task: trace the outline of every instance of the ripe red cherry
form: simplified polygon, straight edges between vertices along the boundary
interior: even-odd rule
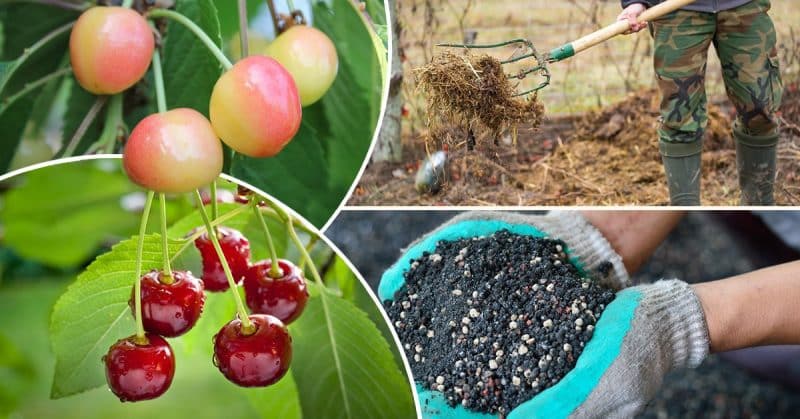
[[[144,17],[131,9],[120,7],[93,7],[84,12],[77,20],[71,32],[70,41],[70,58],[73,72],[79,84],[91,93],[105,95],[120,93],[133,85],[143,77],[151,61],[155,45],[153,33]]]
[[[297,85],[303,107],[308,106],[318,101],[331,87],[336,77],[338,70],[338,57],[336,49],[330,38],[323,32],[315,28],[302,25],[294,25],[276,38],[266,49],[266,54],[280,62],[292,76]]]
[[[220,175],[223,164],[223,155],[222,146],[207,119],[197,111],[187,108],[179,108],[162,113],[150,115],[139,122],[130,134],[123,152],[123,165],[129,177],[134,183],[154,191],[166,193],[187,193],[211,183]]]
[[[250,263],[250,247],[249,242],[239,230],[223,227],[217,227],[219,244],[231,270],[234,280],[238,284],[246,274]],[[230,287],[215,249],[207,234],[203,234],[195,240],[195,245],[201,254],[203,269],[202,280],[206,290],[214,292],[225,291]]]
[[[243,283],[246,295],[246,303],[254,313],[267,314],[277,317],[285,324],[289,324],[301,314],[309,297],[302,271],[294,264],[281,258],[278,262],[282,275],[278,278],[271,278],[270,271],[272,264],[272,260],[264,260],[252,265],[245,275]]]
[[[239,319],[235,319],[224,326],[214,338],[214,362],[226,378],[236,384],[245,387],[263,387],[273,384],[282,378],[289,369],[292,356],[291,338],[285,325],[278,318],[268,315],[255,314],[248,316],[256,330],[249,335],[242,332],[242,324]]]
[[[282,65],[272,58],[254,55],[241,60],[219,78],[213,90],[210,102],[210,119],[216,133],[226,144],[239,153],[252,157],[271,157],[279,153],[298,131],[303,116],[297,87],[292,77]]]
[[[168,337],[174,337],[182,335],[193,327],[201,315],[205,300],[205,295],[203,291],[203,283],[189,272],[183,271],[173,271],[172,284],[164,283],[164,273],[155,270],[148,273],[141,278],[142,317],[144,328],[148,332]],[[135,310],[133,291],[129,303],[130,309]]]
[[[128,401],[132,402],[156,398],[163,394],[169,387],[173,379],[175,368],[175,361],[173,352],[166,340],[155,334],[147,333],[145,337],[146,343],[137,343],[135,335],[118,341],[110,347],[107,355],[103,357],[106,369],[106,376],[108,385],[112,392],[123,402]]]

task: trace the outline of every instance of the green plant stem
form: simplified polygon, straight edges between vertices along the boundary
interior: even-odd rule
[[[12,105],[15,101],[28,94],[52,80],[57,79],[72,72],[71,67],[65,67],[32,82],[25,84],[23,88],[13,95],[6,98],[2,103],[3,107],[0,109],[6,109]]]
[[[134,290],[134,299],[136,322],[136,336],[138,343],[146,343],[145,333],[143,325],[141,302],[141,287],[142,265],[142,259],[144,240],[148,220],[154,196],[154,191],[148,191],[145,205],[140,224],[137,248],[136,265],[136,271]]]
[[[296,10],[293,3],[293,0],[287,0],[287,5],[289,9],[290,15],[292,11]]]
[[[297,234],[294,228],[291,216],[286,213],[286,227],[289,234],[296,247],[297,247],[303,259],[308,264],[315,282],[319,285],[324,286],[322,279],[309,253]]]
[[[249,205],[243,205],[239,207],[219,216],[217,219],[211,221],[212,226],[217,227],[238,216],[244,212],[250,210]],[[190,248],[196,239],[205,234],[205,230],[202,229],[187,236],[183,241],[182,246],[172,255],[171,259],[173,263],[186,249]],[[273,211],[265,212],[265,210],[261,208],[258,209],[265,215],[281,223],[285,222],[285,217],[283,217]],[[315,233],[298,221],[293,220],[295,227],[299,229],[313,237],[315,236]]]
[[[51,31],[29,47],[25,49],[21,56],[14,60],[5,68],[5,72],[1,78],[0,76],[0,95],[4,91],[8,82],[22,65],[25,62],[39,50],[55,39],[69,32],[76,22],[73,21]]]
[[[110,98],[105,118],[103,130],[98,140],[89,148],[85,154],[92,154],[102,149],[108,154],[113,152],[114,145],[117,138],[119,129],[123,119],[122,113],[123,109],[123,94],[119,93]]]
[[[248,40],[248,27],[247,4],[247,0],[238,0],[239,23],[240,29],[241,57],[239,58],[244,58],[248,56],[249,43]]]
[[[376,54],[377,59],[379,64],[380,74],[387,74],[388,62],[388,52],[386,47],[377,32],[366,11],[361,11],[354,0],[348,0],[347,3],[352,6],[355,12],[359,17],[370,35]],[[385,84],[385,79],[381,76],[381,81],[382,85]]]
[[[211,215],[214,220],[218,218],[218,211],[217,192],[217,188],[216,181],[211,183],[210,188],[211,210]]]
[[[255,330],[250,320],[246,309],[243,303],[228,263],[225,257],[217,237],[214,233],[214,229],[206,213],[201,195],[199,190],[195,190],[195,197],[197,201],[198,208],[208,236],[211,240],[229,283],[230,289],[233,294],[236,304],[239,318],[242,323],[241,333],[247,335],[252,334]]]
[[[163,72],[161,62],[160,53],[158,49],[156,49],[153,54],[152,65],[155,82],[155,87],[157,102],[157,107],[159,112],[162,113],[167,111],[166,97],[163,76]]]
[[[82,121],[74,133],[61,156],[62,157],[71,157],[75,151],[78,145],[88,129],[94,121],[101,110],[107,101],[108,96],[99,96]]]
[[[133,4],[133,0],[123,0],[121,7],[127,8],[131,8]]]
[[[158,8],[154,8],[147,13],[147,17],[152,18],[157,18],[162,17],[171,19],[183,25],[193,32],[215,57],[226,70],[231,68],[233,65],[229,59],[224,54],[219,47],[214,42],[199,26],[183,15],[177,12],[170,10]]]
[[[258,206],[258,200],[252,198],[250,204],[257,219],[258,219],[265,234],[267,241],[271,259],[271,266],[269,274],[271,278],[278,278],[282,277],[283,273],[279,266],[278,257],[270,231]]]
[[[319,240],[319,236],[311,236],[308,243],[306,245],[306,251],[310,254],[313,248]],[[298,266],[301,271],[305,271],[306,260],[304,259],[302,260],[301,260]]]
[[[166,202],[166,197],[164,193],[159,193],[160,209],[160,218],[162,242],[162,248],[164,263],[164,274],[161,278],[161,283],[170,284],[173,282],[173,274],[171,266],[168,246],[167,225]]]

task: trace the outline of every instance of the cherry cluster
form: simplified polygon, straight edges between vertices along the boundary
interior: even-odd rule
[[[128,89],[140,81],[152,63],[154,69],[157,99],[159,111],[142,119],[129,134],[123,154],[124,168],[133,182],[152,190],[167,193],[187,192],[209,183],[218,177],[223,167],[223,150],[220,140],[236,151],[247,156],[261,158],[275,156],[291,141],[298,131],[302,120],[302,107],[315,103],[330,89],[338,71],[338,58],[335,46],[327,35],[315,28],[299,24],[288,27],[259,55],[252,55],[232,64],[206,34],[184,16],[167,9],[152,8],[143,15],[129,8],[98,6],[86,10],[76,21],[70,36],[70,58],[73,72],[78,83],[89,92],[100,95],[115,95]],[[214,86],[209,103],[209,118],[191,108],[166,109],[159,56],[155,49],[155,26],[151,27],[145,16],[152,19],[169,18],[188,26],[209,49],[226,69]]]
[[[247,330],[238,318],[224,325],[214,338],[214,363],[229,381],[244,387],[267,386],[279,381],[288,370],[292,358],[291,339],[286,326],[300,316],[309,297],[302,271],[290,261],[279,259],[278,275],[273,275],[271,259],[251,263],[250,243],[240,231],[220,226],[217,231],[220,247],[237,284],[243,282],[247,304],[254,314],[250,315],[251,329]],[[112,345],[104,359],[108,384],[112,391],[123,401],[139,401],[158,397],[169,388],[175,371],[175,359],[169,343],[164,339],[182,336],[195,325],[201,315],[205,301],[205,291],[220,292],[229,289],[229,283],[208,234],[204,233],[194,241],[202,257],[203,274],[200,280],[187,271],[173,271],[171,277],[162,271],[153,270],[141,277],[141,295],[142,321],[146,334],[143,340],[134,335],[120,340]],[[132,293],[129,305],[134,313],[135,297]]]

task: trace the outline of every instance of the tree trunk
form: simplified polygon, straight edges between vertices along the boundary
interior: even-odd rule
[[[400,59],[400,35],[401,27],[397,18],[397,11],[396,0],[389,0],[391,33],[392,38],[390,79],[389,86],[389,92],[386,109],[381,128],[373,154],[372,160],[376,162],[384,161],[397,162],[402,161],[402,146],[401,139],[403,98],[402,94],[403,70],[402,63]]]

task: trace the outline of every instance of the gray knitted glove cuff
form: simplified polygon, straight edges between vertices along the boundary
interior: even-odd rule
[[[662,280],[652,284],[634,287],[642,292],[643,298],[635,316],[643,316],[653,329],[651,339],[659,340],[666,356],[665,366],[669,369],[698,366],[709,353],[709,339],[708,330],[703,309],[699,299],[689,284],[678,280]]]
[[[446,223],[441,228],[466,220],[499,220],[514,224],[525,224],[532,225],[546,233],[552,238],[561,240],[567,244],[571,255],[577,257],[581,262],[585,271],[590,274],[604,286],[614,290],[619,290],[626,287],[630,284],[630,279],[621,258],[614,250],[604,236],[579,213],[572,211],[554,211],[544,216],[536,215],[526,215],[508,212],[482,211],[462,213]],[[597,269],[607,262],[611,264],[609,269]]]

